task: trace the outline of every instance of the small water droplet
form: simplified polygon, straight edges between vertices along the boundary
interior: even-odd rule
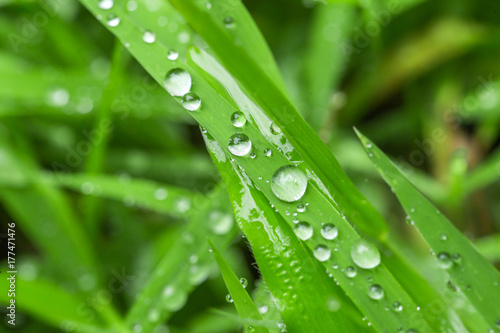
[[[297,237],[304,241],[309,239],[313,234],[313,229],[312,227],[309,223],[302,221],[295,225],[294,230]]]
[[[182,97],[181,102],[182,106],[187,110],[189,111],[193,111],[198,110],[201,104],[201,100],[199,96],[196,94],[192,92],[188,92]]]
[[[108,10],[112,8],[114,4],[113,0],[100,0],[98,4],[99,8],[100,8],[104,10]]]
[[[350,278],[354,278],[355,277],[357,273],[356,268],[352,267],[353,266],[348,266],[345,270],[345,272],[346,276]]]
[[[255,152],[251,152],[253,153],[249,153],[251,154],[249,155],[251,159],[255,159],[256,157],[256,153]]]
[[[226,28],[233,28],[235,24],[234,25],[234,21],[232,17],[225,17],[224,20],[224,24]]]
[[[323,262],[329,259],[331,255],[331,251],[330,248],[325,245],[321,244],[314,248],[313,253],[316,259],[317,259],[322,262]]]
[[[377,247],[372,243],[364,239],[360,239],[353,244],[351,248],[351,256],[355,264],[361,268],[368,269],[374,268],[379,265],[381,260],[380,257],[380,253]]]
[[[412,220],[410,216],[406,216],[405,220],[408,225],[412,225],[412,226],[414,225],[414,221]]]
[[[270,155],[271,157],[272,151],[271,149],[270,149],[265,149],[264,151],[264,155],[269,157]]]
[[[120,22],[120,18],[115,15],[111,14],[107,17],[107,22],[108,26],[112,27],[116,27]]]
[[[336,226],[332,224],[326,224],[322,226],[321,230],[321,234],[323,238],[327,240],[331,240],[335,239],[338,235],[338,230]]]
[[[126,7],[126,8],[128,12],[132,12],[136,10],[138,7],[138,5],[136,1],[132,0],[131,0],[127,2]]]
[[[250,151],[252,147],[252,144],[249,138],[246,134],[241,133],[237,133],[233,135],[229,138],[228,144],[228,148],[230,152],[234,155],[239,156],[243,156],[247,155]]]
[[[444,241],[447,240],[447,236],[443,233],[441,233],[440,238],[440,239]]]
[[[243,287],[244,288],[246,288],[248,285],[248,280],[245,278],[240,278],[239,280],[241,284]]]
[[[154,193],[154,196],[156,200],[162,200],[166,199],[168,195],[168,191],[166,189],[162,188],[158,188]]]
[[[436,255],[437,265],[441,268],[446,269],[450,268],[453,264],[453,262],[449,254],[445,252],[441,252]]]
[[[169,50],[167,54],[167,59],[173,61],[178,59],[178,52],[177,52],[174,50]]]
[[[307,177],[303,171],[299,168],[295,166],[288,165],[280,168],[275,172],[271,180],[271,189],[274,194],[281,200],[288,202],[293,202],[301,199],[304,194],[306,190],[308,181]]]
[[[327,299],[326,304],[328,310],[332,312],[335,312],[341,309],[341,304],[339,300],[333,297],[331,297]]]
[[[190,74],[186,71],[180,68],[174,68],[167,73],[164,80],[164,86],[169,93],[173,96],[183,96],[188,93],[190,89],[192,84],[192,80]]]
[[[301,213],[305,212],[306,208],[306,206],[300,203],[300,204],[297,205],[297,211]]]
[[[240,127],[244,126],[247,120],[245,116],[242,112],[234,112],[231,116],[231,121],[233,125],[234,126],[239,128]]]
[[[253,326],[250,325],[247,327],[247,331],[250,332],[255,332],[255,328]]]
[[[395,302],[394,301],[393,306],[394,311],[399,312],[401,312],[403,309],[403,305],[399,302]]]
[[[231,295],[229,294],[227,294],[225,298],[225,300],[229,303],[233,303],[233,299]]]
[[[268,312],[269,308],[267,305],[264,305],[260,307],[259,306],[258,310],[260,314],[266,314]]]
[[[274,123],[273,122],[270,126],[270,130],[272,134],[277,135],[282,133],[281,129]]]
[[[70,96],[67,90],[60,88],[58,88],[53,90],[49,91],[47,98],[47,103],[52,106],[60,107],[64,106],[69,102]]]
[[[148,30],[146,30],[143,34],[143,38],[142,36],[143,41],[150,44],[155,42],[156,38],[156,37],[155,33]]]
[[[368,296],[373,299],[375,300],[379,300],[384,296],[384,292],[383,288],[379,285],[378,284],[374,284],[370,286],[368,290]]]
[[[460,264],[461,262],[461,255],[459,253],[455,253],[454,255],[453,253],[452,259],[455,263]]]

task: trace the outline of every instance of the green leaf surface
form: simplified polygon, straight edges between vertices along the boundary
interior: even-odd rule
[[[385,180],[393,190],[408,216],[414,224],[418,231],[429,245],[437,257],[437,264],[446,267],[452,281],[465,295],[493,329],[500,317],[500,308],[496,305],[500,296],[500,274],[472,245],[466,237],[409,182],[392,162],[368,139],[358,132],[357,133],[369,156]]]

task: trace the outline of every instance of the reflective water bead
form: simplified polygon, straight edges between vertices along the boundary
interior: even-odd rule
[[[264,151],[264,155],[267,156],[271,156],[272,152],[272,150],[270,149],[265,149]]]
[[[240,278],[239,280],[241,284],[243,287],[244,288],[246,288],[248,285],[248,280],[245,278]]]
[[[306,208],[306,206],[302,204],[298,204],[297,207],[297,211],[301,213],[305,212]]]
[[[378,284],[374,284],[370,286],[368,290],[368,296],[373,299],[375,300],[379,300],[384,296],[384,292],[383,288],[379,285]]]
[[[379,265],[381,260],[380,257],[380,253],[377,247],[372,243],[364,239],[360,239],[353,244],[351,248],[351,256],[355,264],[360,267],[366,269],[370,269],[375,267]]]
[[[228,148],[230,152],[234,155],[239,156],[243,156],[247,155],[250,151],[252,147],[252,144],[249,138],[246,134],[241,133],[237,133],[233,135],[229,138],[228,144]]]
[[[313,234],[313,229],[312,227],[309,223],[302,221],[295,225],[294,230],[297,237],[304,241],[309,239]]]
[[[281,129],[274,123],[272,123],[270,127],[270,129],[271,133],[275,135],[280,134],[282,133]]]
[[[323,262],[329,259],[331,255],[331,251],[330,248],[325,245],[321,244],[314,248],[313,253],[316,259]]]
[[[338,234],[338,230],[336,226],[332,224],[324,224],[321,229],[321,236],[327,240],[332,240],[336,238]]]
[[[244,126],[247,120],[245,116],[242,112],[234,112],[231,116],[231,121],[233,125],[234,126],[239,128],[240,127]]]
[[[229,303],[233,303],[233,300],[231,295],[229,294],[228,293],[225,297],[225,300]]]
[[[113,0],[100,0],[98,4],[99,8],[104,9],[102,10],[107,10],[112,8],[114,4]]]
[[[164,86],[169,93],[173,96],[183,96],[188,93],[190,89],[192,84],[192,80],[190,74],[186,71],[180,68],[174,68],[167,73],[164,80]]]
[[[403,309],[403,305],[399,302],[394,302],[393,305],[394,311],[399,312],[401,312]]]
[[[352,267],[353,266],[348,266],[345,270],[345,272],[346,276],[350,278],[354,278],[355,277],[357,273],[356,268]]]
[[[142,36],[143,41],[149,44],[154,43],[156,39],[156,37],[155,33],[148,30],[146,30],[143,34],[143,38]]]
[[[234,22],[232,17],[225,17],[224,20],[224,24],[226,27],[227,28],[233,28],[234,26]]]
[[[441,268],[446,269],[450,268],[453,264],[453,262],[449,254],[445,252],[439,252],[436,257],[437,265]]]
[[[169,50],[167,54],[167,59],[173,61],[178,59],[178,52],[177,52],[174,50]]]
[[[120,22],[120,18],[115,15],[112,14],[108,16],[107,21],[108,26],[113,27],[117,26]]]
[[[193,92],[189,92],[182,96],[181,103],[184,108],[189,111],[193,111],[198,110],[201,104],[201,100],[199,96]]]
[[[288,165],[280,168],[275,172],[271,180],[271,189],[278,199],[288,202],[293,202],[299,200],[304,194],[306,190],[308,181],[307,177],[303,171],[299,168],[295,166]]]

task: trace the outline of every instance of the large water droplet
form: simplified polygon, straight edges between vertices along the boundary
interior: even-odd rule
[[[196,94],[192,92],[188,92],[182,97],[181,102],[182,106],[187,110],[189,111],[193,111],[198,110],[201,104],[201,100],[200,97]]]
[[[321,235],[327,240],[332,240],[336,238],[338,234],[338,230],[336,226],[332,224],[325,224],[321,229]]]
[[[164,80],[164,86],[169,93],[173,96],[183,96],[188,93],[190,89],[192,84],[192,80],[190,74],[186,71],[180,68],[174,68],[167,73]]]
[[[449,254],[445,252],[440,252],[436,257],[437,261],[437,265],[441,268],[446,269],[450,268],[453,264],[453,262]]]
[[[356,241],[351,248],[351,256],[355,264],[361,268],[368,269],[374,268],[379,265],[381,260],[380,255],[378,249],[375,245],[368,241],[363,239],[359,239],[361,240]]]
[[[331,255],[331,252],[330,248],[325,245],[321,244],[317,246],[316,246],[313,251],[314,255],[318,260],[323,262],[329,259]]]
[[[298,223],[297,223],[294,228],[295,233],[297,237],[304,241],[310,238],[313,234],[313,229],[311,225],[308,223],[303,221]]]
[[[368,290],[368,296],[373,299],[375,300],[379,300],[384,296],[384,292],[383,288],[379,285],[378,284],[374,284],[370,286]]]
[[[249,138],[246,134],[241,133],[237,133],[232,136],[231,137],[228,142],[228,147],[231,153],[237,156],[243,156],[249,153],[252,147],[252,144]]]
[[[308,181],[307,177],[303,171],[297,167],[288,165],[280,168],[275,172],[271,180],[271,189],[276,196],[281,200],[288,202],[293,202],[299,200],[304,194],[306,190]]]
[[[112,8],[114,3],[113,0],[100,0],[98,4],[99,8],[104,9],[102,10],[107,10]]]
[[[155,42],[156,38],[156,37],[155,33],[148,30],[146,30],[143,34],[143,41],[150,44]]]
[[[231,117],[231,121],[233,125],[234,126],[239,128],[240,127],[244,126],[247,120],[246,119],[245,115],[241,112],[234,112]]]

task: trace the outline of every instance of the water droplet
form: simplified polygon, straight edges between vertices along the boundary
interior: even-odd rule
[[[233,300],[231,295],[229,294],[227,294],[225,298],[225,300],[229,303],[233,303]]]
[[[440,238],[440,239],[444,241],[447,240],[447,236],[443,233],[441,233]]]
[[[98,4],[99,8],[103,9],[104,10],[108,10],[112,8],[114,4],[113,1],[114,0],[100,0]]]
[[[355,277],[357,273],[356,268],[352,267],[353,266],[348,266],[345,270],[345,272],[346,276],[350,278],[354,278]]]
[[[393,306],[394,311],[399,312],[401,312],[403,309],[403,305],[399,302],[395,302],[394,301]]]
[[[322,226],[321,231],[321,235],[327,240],[332,240],[336,238],[338,234],[338,230],[336,226],[332,224],[326,224]]]
[[[116,27],[120,22],[120,18],[115,15],[112,14],[108,16],[107,21],[108,26],[112,27]]]
[[[316,246],[313,251],[314,255],[319,261],[323,262],[329,259],[331,255],[331,251],[330,248],[325,245],[321,244],[317,246]]]
[[[201,104],[201,100],[199,96],[193,92],[189,92],[183,96],[181,100],[181,103],[184,108],[189,111],[193,111],[198,110]]]
[[[81,188],[80,189],[83,194],[88,195],[92,194],[94,190],[94,185],[92,183],[88,182],[84,182],[81,186]]]
[[[255,328],[253,326],[250,325],[247,327],[247,331],[250,332],[255,332]]]
[[[178,59],[178,52],[177,52],[174,50],[169,50],[167,54],[167,56],[168,60],[169,60],[173,61]]]
[[[173,96],[183,96],[188,93],[190,89],[192,84],[192,80],[190,74],[186,71],[180,68],[174,68],[167,73],[164,80],[164,86],[169,93]]]
[[[445,252],[441,252],[436,256],[437,264],[440,268],[446,269],[450,268],[453,264],[453,262],[449,254]]]
[[[60,107],[64,106],[69,102],[70,96],[67,90],[61,88],[57,88],[57,89],[49,91],[47,98],[47,103],[52,106]]]
[[[379,300],[384,296],[384,292],[383,288],[379,285],[378,284],[374,284],[370,286],[368,290],[368,296],[373,299],[375,300]]]
[[[455,253],[454,255],[453,253],[452,259],[454,262],[458,264],[461,263],[461,255],[459,253]]]
[[[332,312],[335,312],[341,309],[341,304],[339,300],[333,297],[331,297],[327,299],[326,304],[328,310]]]
[[[306,208],[306,206],[300,203],[300,204],[297,205],[297,211],[301,213],[305,212]]]
[[[168,195],[168,191],[166,189],[162,188],[158,188],[154,193],[154,196],[156,200],[162,200],[166,199]]]
[[[260,307],[259,306],[258,310],[260,314],[264,314],[268,312],[269,308],[267,305],[264,305]]]
[[[135,11],[138,7],[138,5],[136,1],[132,0],[131,0],[127,2],[126,7],[127,11],[131,12]]]
[[[251,159],[255,159],[256,157],[256,153],[255,152],[251,152],[253,153],[249,153],[251,154],[249,155]]]
[[[270,127],[270,130],[272,134],[277,135],[282,133],[281,129],[274,123],[272,123]]]
[[[148,30],[146,30],[143,34],[143,38],[142,36],[143,41],[150,44],[155,42],[156,38],[156,37],[155,33]]]
[[[226,28],[233,28],[234,26],[234,22],[232,17],[225,17],[224,20],[224,24]]]
[[[242,112],[234,112],[231,117],[231,121],[233,125],[234,126],[239,128],[240,127],[244,126],[247,120],[245,116]]]
[[[160,312],[156,309],[152,309],[148,311],[148,320],[151,322],[157,322],[160,318]]]
[[[281,200],[288,202],[293,202],[299,200],[304,194],[306,190],[308,181],[307,177],[303,171],[297,167],[288,165],[280,168],[275,172],[271,180],[271,189],[276,196]]]
[[[271,149],[270,149],[265,149],[264,151],[264,155],[269,157],[270,155],[271,157],[272,151]]]
[[[208,220],[208,225],[210,229],[214,234],[221,235],[227,234],[230,231],[234,224],[234,219],[232,214],[228,213],[219,210],[215,210],[209,213]]]
[[[412,226],[414,225],[414,221],[412,220],[410,216],[406,216],[405,220],[408,225],[412,225]]]
[[[240,278],[239,280],[241,284],[243,287],[244,288],[246,288],[248,285],[248,280],[245,278]]]
[[[351,248],[351,256],[355,264],[361,268],[368,269],[374,268],[379,265],[381,260],[380,257],[380,253],[377,247],[372,243],[363,239],[359,239],[361,240],[356,241]]]
[[[294,228],[295,233],[297,237],[304,241],[309,239],[313,234],[313,229],[311,225],[308,223],[303,221],[298,223],[297,223]]]
[[[230,152],[234,155],[239,156],[244,156],[250,152],[252,145],[252,144],[249,138],[246,134],[241,133],[237,133],[233,135],[232,135],[228,142],[228,148]]]

